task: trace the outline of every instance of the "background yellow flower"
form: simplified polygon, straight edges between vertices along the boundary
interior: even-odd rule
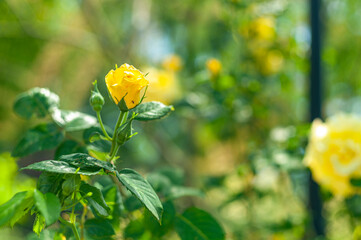
[[[183,63],[182,64],[182,59],[177,55],[171,55],[167,57],[166,57],[162,64],[163,68],[167,70],[177,72],[182,69]]]
[[[319,120],[315,120],[312,125],[309,145],[308,145],[305,158],[304,160],[306,165],[309,166],[313,174],[315,180],[324,187],[331,191],[334,195],[345,196],[355,193],[358,190],[350,184],[350,178],[361,178],[361,118],[353,115],[340,114],[329,119],[324,123]]]
[[[147,78],[150,82],[148,90],[146,95],[145,102],[154,101],[159,101],[166,104],[170,104],[177,100],[181,97],[181,89],[179,85],[177,77],[173,71],[162,70],[154,68],[149,68],[144,71],[148,73]]]
[[[213,76],[215,76],[219,75],[219,74],[222,69],[222,65],[220,61],[218,59],[214,58],[209,58],[211,59],[207,60],[206,65],[207,68]]]

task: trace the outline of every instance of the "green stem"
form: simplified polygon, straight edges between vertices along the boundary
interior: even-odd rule
[[[110,159],[109,157],[108,161],[111,161],[114,157],[118,149],[117,145],[117,141],[116,134],[119,127],[126,122],[128,116],[128,112],[125,112],[121,111],[118,118],[117,122],[115,126],[113,136],[111,149],[109,155]]]
[[[76,240],[81,240],[81,238],[80,237],[77,229],[75,223],[73,223],[71,224],[73,232],[75,236]]]
[[[75,236],[76,240],[81,240],[75,224],[75,221],[74,223],[66,221],[66,220],[61,217],[60,216],[58,220],[62,223],[72,228],[73,232]]]
[[[105,137],[110,141],[114,140],[108,135],[108,134],[105,129],[101,118],[100,111],[98,111],[96,112],[98,121]]]

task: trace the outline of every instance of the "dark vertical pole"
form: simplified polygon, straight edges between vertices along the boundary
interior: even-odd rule
[[[322,88],[321,55],[321,0],[309,0],[311,9],[310,19],[311,25],[311,56],[310,61],[311,65],[310,78],[310,120],[312,121],[316,118],[322,118]],[[324,236],[325,232],[324,220],[322,214],[322,199],[321,199],[319,186],[314,181],[310,175],[309,188],[309,205],[313,221],[313,225],[316,235]]]

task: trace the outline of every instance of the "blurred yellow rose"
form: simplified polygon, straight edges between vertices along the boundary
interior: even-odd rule
[[[329,119],[324,123],[319,120],[315,120],[312,125],[309,143],[304,160],[304,162],[312,171],[314,179],[321,185],[331,191],[334,195],[343,196],[347,196],[356,192],[358,190],[350,184],[350,178],[361,178],[361,118],[354,115],[339,114]]]
[[[172,71],[177,72],[182,69],[182,60],[179,56],[175,55],[171,55],[166,58],[165,59],[162,64],[163,68],[169,71]]]
[[[222,65],[220,61],[217,59],[215,58],[211,58],[207,60],[206,65],[207,68],[212,75],[213,76],[218,76],[220,72],[222,69]]]
[[[269,75],[277,73],[283,68],[284,64],[284,58],[282,53],[278,50],[269,50],[265,48],[261,47],[257,47],[259,48],[253,48],[252,54],[256,60],[259,71],[264,75]]]
[[[252,22],[250,28],[251,28],[250,31],[252,35],[253,36],[257,39],[262,40],[272,40],[275,36],[275,21],[273,17],[269,16],[267,17],[261,17]]]
[[[181,89],[179,85],[178,80],[174,72],[165,70],[161,70],[154,68],[150,68],[146,69],[147,74],[148,73],[147,77],[149,80],[151,87],[147,90],[147,94],[145,100],[146,102],[151,101],[159,101],[166,104],[170,104],[177,100],[181,97]]]
[[[149,84],[148,80],[145,78],[144,74],[137,69],[133,66],[125,63],[118,68],[109,71],[105,78],[105,81],[109,92],[116,104],[118,104],[120,100],[124,97],[125,102],[128,108],[131,109],[138,105],[140,98],[140,92],[143,88]]]

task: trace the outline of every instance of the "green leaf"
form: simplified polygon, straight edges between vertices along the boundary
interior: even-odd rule
[[[221,240],[225,239],[225,235],[224,231],[215,219],[208,213],[204,211],[197,208],[188,208],[183,214],[176,217],[175,227],[178,234],[182,240]]]
[[[92,168],[87,168],[83,169],[73,165],[70,163],[62,161],[54,160],[47,160],[41,162],[35,163],[21,169],[19,170],[27,170],[25,169],[31,170],[44,171],[53,173],[68,174],[72,174],[91,175],[95,175],[99,173],[102,169],[98,167]]]
[[[65,176],[65,180],[62,184],[62,193],[64,196],[68,196],[79,189],[81,181],[80,176],[75,174],[70,174]]]
[[[43,172],[39,177],[38,181],[37,182],[37,189],[43,193],[44,194],[48,192],[50,192],[56,194],[61,190],[61,187],[64,180],[63,177],[65,175],[49,172]]]
[[[52,117],[56,124],[65,129],[65,131],[71,132],[72,131],[78,131],[86,129],[91,127],[97,125],[97,121],[95,117],[80,112],[56,109],[52,114]]]
[[[155,217],[160,222],[163,209],[162,205],[157,195],[151,186],[140,174],[135,171],[131,169],[123,169],[117,173],[117,177],[120,182],[134,195],[141,201],[144,205]]]
[[[53,111],[53,110],[58,108],[59,104],[59,96],[44,88],[33,88],[28,91],[23,93],[19,95],[15,101],[13,108],[15,112],[20,116],[26,119],[29,119],[35,114],[37,117],[42,118]]]
[[[61,143],[64,138],[64,134],[55,124],[49,123],[51,124],[43,124],[39,125],[34,128],[27,131],[24,136],[16,146],[12,154],[15,157],[21,157],[40,151],[44,150],[53,149]]]
[[[48,160],[32,164],[28,166],[21,169],[22,170],[26,169],[44,171],[57,173],[70,174],[95,175],[99,173],[103,170],[107,170],[111,172],[116,172],[115,166],[108,162],[98,160],[86,154],[82,153],[76,153],[74,154],[64,155],[59,158],[59,160]]]
[[[113,185],[114,186],[109,186],[103,189],[102,191],[107,205],[109,206],[110,210],[110,214],[109,219],[114,229],[118,229],[120,225],[120,219],[121,215],[124,210],[124,208],[123,201],[117,186]]]
[[[356,187],[361,187],[361,179],[359,178],[351,178],[350,181],[351,185],[355,186]]]
[[[40,214],[36,214],[35,220],[33,226],[33,231],[39,236],[40,234],[44,229],[46,225],[45,222],[45,217]]]
[[[27,197],[28,196],[28,192],[24,191],[26,192],[20,192],[16,194],[8,201],[7,202],[0,206],[0,226],[4,225],[7,223],[11,222],[12,224],[12,226],[15,222],[11,220],[15,217],[16,218],[17,218],[19,209],[23,202]]]
[[[28,192],[27,196],[25,198],[22,202],[16,209],[16,211],[10,221],[10,226],[13,227],[16,222],[17,222],[30,211],[34,204],[34,200],[32,192]]]
[[[152,101],[153,102],[149,102],[138,105],[133,111],[137,114],[138,114],[135,118],[135,120],[144,121],[156,120],[166,116],[168,114],[172,111],[174,110],[173,106],[167,106],[160,102]]]
[[[75,154],[64,155],[59,158],[59,161],[63,161],[69,163],[82,169],[91,168],[102,168],[109,171],[114,172],[116,171],[115,166],[110,163],[105,161],[101,161],[96,159],[92,157],[87,154],[81,153],[73,153]]]
[[[91,196],[85,198],[88,202],[90,205],[93,212],[98,215],[103,217],[107,217],[110,213],[110,209],[106,203],[102,194],[100,190],[99,189],[84,182],[82,182],[80,188],[80,193],[83,197],[90,193],[91,193]]]
[[[58,159],[60,156],[75,153],[86,153],[88,152],[85,146],[80,144],[79,142],[72,140],[65,140],[65,141],[61,143],[59,147],[56,149],[55,154],[55,159]]]
[[[94,218],[86,221],[84,226],[85,226],[86,239],[89,240],[111,240],[115,234],[115,232],[110,223],[106,219]]]
[[[57,220],[60,216],[61,209],[61,205],[59,200],[55,194],[49,193],[43,194],[39,191],[34,189],[34,193],[35,205],[40,212],[41,214],[44,218],[47,225],[50,225],[57,221]]]

